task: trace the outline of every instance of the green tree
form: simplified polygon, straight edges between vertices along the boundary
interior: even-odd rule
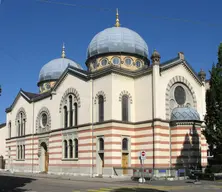
[[[210,88],[206,93],[206,113],[205,120],[206,128],[203,132],[206,138],[209,145],[211,146],[215,146],[214,154],[215,156],[221,154],[222,154],[222,42],[219,46],[218,51],[218,61],[217,65],[213,64],[212,68],[210,72],[210,83],[209,81]]]

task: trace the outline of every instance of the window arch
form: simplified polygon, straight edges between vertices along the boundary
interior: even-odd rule
[[[25,127],[26,123],[26,114],[24,108],[20,108],[18,112],[17,111],[16,120],[17,132],[17,136],[23,136],[25,135],[25,131],[26,125]]]
[[[187,79],[182,76],[174,76],[169,82],[166,88],[165,95],[165,101],[166,119],[169,120],[172,109],[176,106],[177,102],[176,103],[173,93],[174,95],[174,92],[175,88],[179,85],[183,87],[186,93],[187,98],[187,102],[184,104],[187,106],[191,106],[195,108],[195,110],[197,106],[197,102],[196,95],[192,86]]]
[[[104,139],[103,138],[99,138],[99,150],[102,151],[104,150]]]
[[[67,127],[77,126],[78,124],[78,109],[81,105],[80,99],[80,95],[79,94],[75,88],[68,88],[63,95],[61,101],[60,100],[60,105],[59,112],[62,113],[62,126]],[[67,108],[67,114],[66,116],[66,111],[64,109],[65,105]],[[67,126],[66,123],[66,118],[67,116]]]
[[[123,95],[122,98],[122,121],[129,121],[129,99],[128,95]]]
[[[68,127],[77,126],[78,122],[78,106],[79,108],[77,98],[76,96],[72,94],[68,94],[66,97],[66,100],[68,100],[64,102],[63,111],[63,122],[64,128]]]
[[[74,139],[75,149],[75,158],[78,158],[78,139]]]
[[[36,132],[39,133],[46,132],[50,130],[51,126],[51,117],[49,109],[46,107],[42,107],[39,111],[37,115],[36,122]]]
[[[64,140],[64,158],[68,158],[68,144],[66,140]]]
[[[126,150],[124,151],[128,150],[128,139],[127,138],[123,138],[122,143],[122,150]]]
[[[104,97],[101,95],[99,95],[98,100],[98,106],[99,118],[99,122],[105,121],[104,120]]]

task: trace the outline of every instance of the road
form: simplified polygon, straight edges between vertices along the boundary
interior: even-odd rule
[[[171,182],[161,181],[153,181],[147,184],[141,185],[137,183],[129,181],[117,181],[109,183],[98,182],[92,181],[78,181],[66,180],[47,178],[38,178],[24,177],[14,176],[0,175],[0,192],[106,192],[110,191],[117,192],[167,192],[171,191],[180,192],[189,192],[193,191],[198,192],[210,191],[221,192],[222,190],[222,182],[202,182],[202,185],[195,185],[192,183],[188,183],[184,181]]]

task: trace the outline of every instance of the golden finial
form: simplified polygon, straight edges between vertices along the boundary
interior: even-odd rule
[[[118,7],[116,10],[116,22],[115,27],[120,27],[119,16],[118,11]]]
[[[66,57],[65,52],[65,44],[63,42],[62,53],[61,57],[64,58]]]

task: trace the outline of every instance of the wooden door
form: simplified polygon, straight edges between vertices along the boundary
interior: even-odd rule
[[[123,153],[122,156],[122,161],[123,175],[124,175],[128,174],[128,170],[125,168],[128,168],[128,154],[127,153]]]
[[[103,169],[104,165],[104,153],[101,154],[102,167]]]
[[[49,156],[48,152],[45,152],[45,172],[48,172],[48,168],[49,160]]]

